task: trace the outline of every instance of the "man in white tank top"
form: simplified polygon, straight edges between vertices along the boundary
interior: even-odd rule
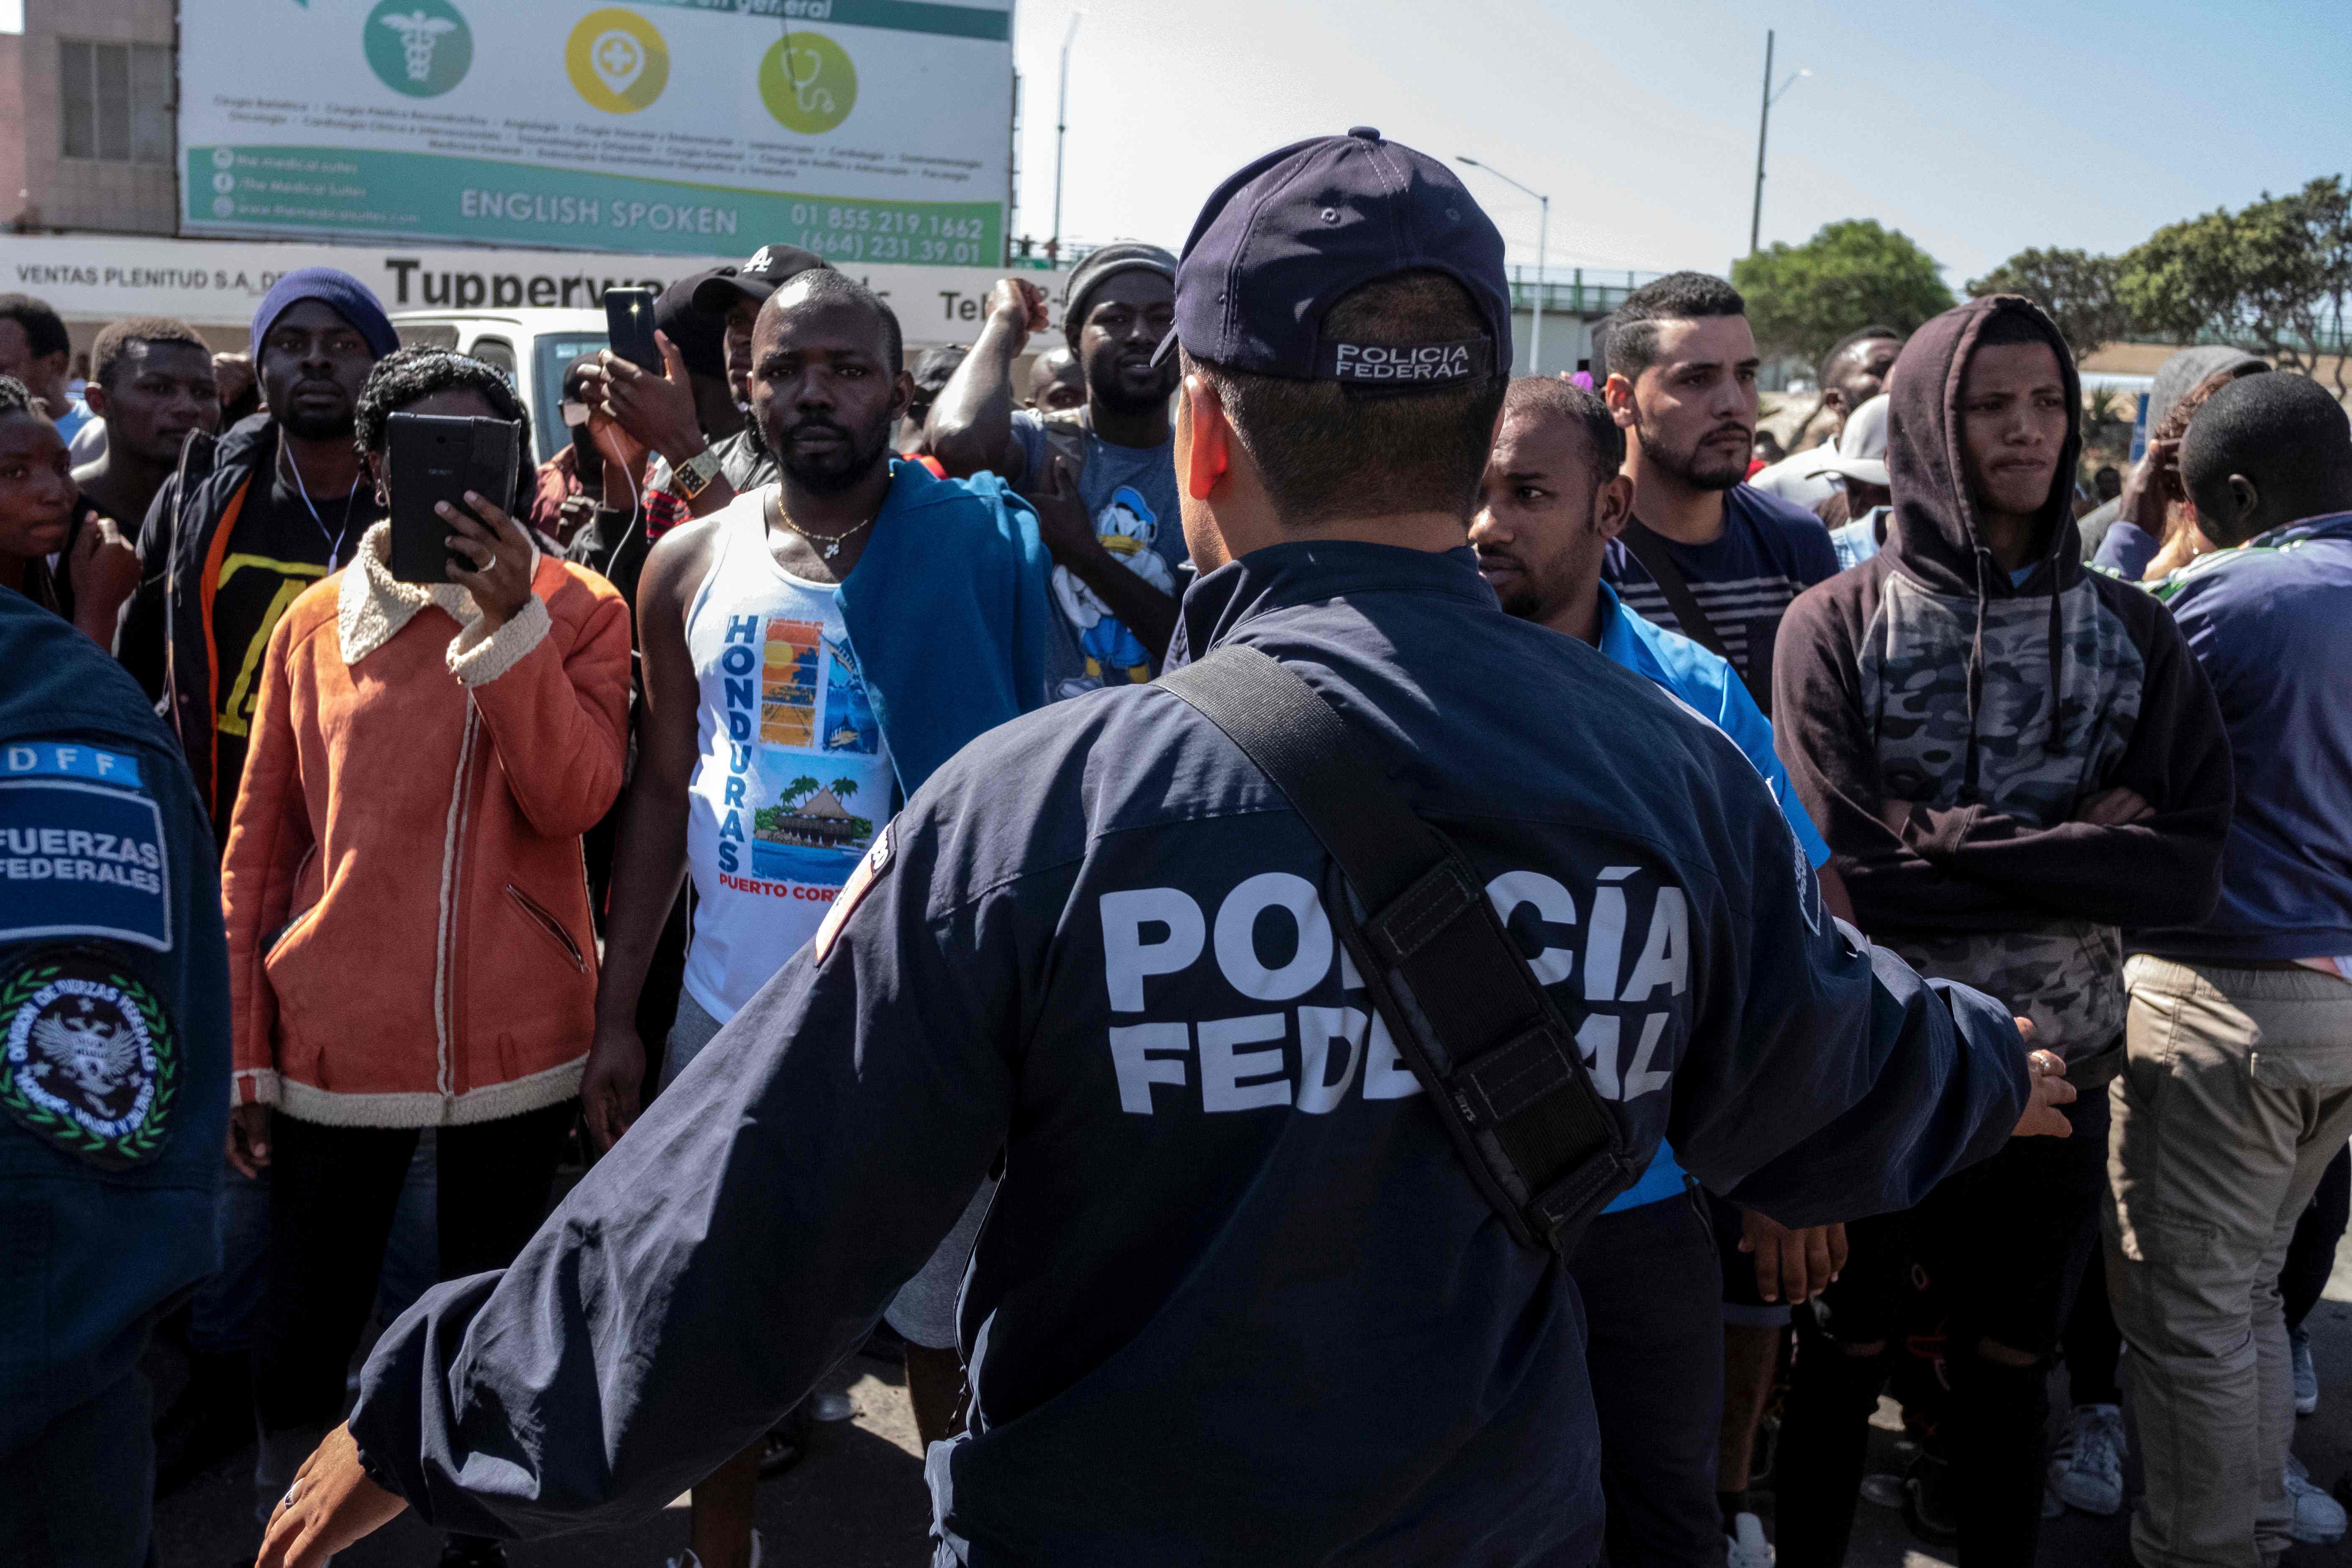
[[[625,796],[614,868],[597,1030],[582,1093],[593,1133],[607,1148],[636,1115],[646,1062],[635,1016],[649,959],[682,877],[692,875],[697,902],[682,998],[662,1074],[667,1085],[819,927],[837,893],[913,786],[956,744],[1042,700],[1043,634],[1025,660],[1012,637],[1031,592],[1042,612],[1046,558],[1023,512],[1007,513],[986,485],[940,480],[891,457],[889,439],[913,393],[889,308],[841,273],[824,269],[785,282],[762,309],[753,333],[751,385],[753,426],[781,464],[782,478],[663,536],[646,559],[637,603],[644,679],[635,770]],[[926,1437],[945,1436],[962,1380],[950,1315],[985,1194],[892,1315],[908,1342],[908,1382]],[[692,1555],[705,1568],[757,1563],[761,1549],[751,1525],[761,1447],[756,1444],[693,1489]],[[947,672],[1027,663],[1017,700],[975,700]],[[905,679],[905,640],[916,640],[940,678]],[[889,649],[857,645],[852,626],[896,628]],[[868,660],[894,653],[887,686],[868,685]],[[921,760],[894,754],[893,734],[920,737]],[[919,553],[908,553],[908,529],[922,531]]]

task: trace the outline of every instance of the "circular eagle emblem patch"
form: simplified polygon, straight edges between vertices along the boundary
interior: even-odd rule
[[[179,1085],[179,1048],[161,1003],[145,985],[127,974],[102,951],[78,946],[38,952],[8,974],[0,990],[0,1102],[16,1122],[54,1145],[103,1169],[121,1170],[150,1161],[163,1149]]]

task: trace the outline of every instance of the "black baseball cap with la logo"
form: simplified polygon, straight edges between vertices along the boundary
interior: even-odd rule
[[[1362,390],[1426,391],[1508,373],[1511,364],[1510,307],[1500,233],[1457,178],[1439,161],[1358,126],[1346,134],[1302,142],[1265,155],[1230,176],[1209,198],[1185,245],[1175,277],[1175,325],[1154,356],[1163,362],[1180,343],[1190,354],[1237,371],[1297,380],[1332,379]],[[1425,268],[1451,276],[1468,291],[1486,326],[1477,337],[1427,343],[1357,343],[1332,339],[1321,328],[1328,308],[1351,290],[1384,278]]]
[[[788,245],[771,245],[761,247],[739,268],[719,268],[716,274],[700,279],[692,294],[693,309],[711,316],[723,317],[738,299],[748,299],[756,303],[764,301],[778,287],[803,271],[826,268],[830,264],[811,251]]]

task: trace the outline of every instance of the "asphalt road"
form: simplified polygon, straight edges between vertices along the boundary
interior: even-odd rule
[[[902,1377],[896,1366],[858,1356],[825,1384],[850,1394],[857,1409],[853,1420],[816,1427],[805,1459],[761,1488],[759,1518],[765,1545],[764,1568],[929,1568],[929,1500]],[[260,1532],[252,1517],[251,1449],[213,1469],[158,1508],[158,1550],[163,1568],[223,1568],[250,1563]],[[2352,1245],[2342,1252],[2328,1294],[2309,1321],[2324,1393],[2318,1413],[2298,1423],[2297,1449],[2318,1483],[2333,1488],[2352,1470]],[[687,1516],[682,1499],[649,1521],[512,1546],[509,1560],[519,1568],[657,1568],[687,1544]],[[2038,1568],[2131,1568],[2124,1515],[2105,1520],[2071,1512],[2043,1528]],[[1858,1511],[1851,1568],[1948,1568],[1954,1554],[1912,1537],[1899,1512],[1864,1502]],[[338,1560],[341,1568],[434,1568],[439,1552],[436,1535],[405,1517]],[[1874,1422],[1873,1469],[1900,1470],[1891,1405]],[[2283,1568],[2316,1568],[2352,1562],[2352,1552],[2340,1545],[2292,1550]],[[176,1371],[167,1352],[155,1356],[159,1397],[168,1397]],[[2063,1408],[2063,1373],[2053,1381],[2053,1402]],[[2137,1489],[2136,1464],[2127,1479]]]

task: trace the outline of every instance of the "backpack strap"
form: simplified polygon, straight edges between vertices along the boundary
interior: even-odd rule
[[[1400,1051],[1421,1084],[1474,1182],[1517,1240],[1568,1255],[1588,1220],[1639,1176],[1620,1126],[1594,1084],[1577,1041],[1457,848],[1389,788],[1342,717],[1299,678],[1257,649],[1232,644],[1161,678],[1160,684],[1212,721],[1274,784],[1329,852],[1339,875],[1324,900]]]
[[[1772,639],[1750,637],[1748,668],[1742,668],[1695,595],[1674,557],[1667,542],[1635,518],[1629,518],[1619,538],[1629,552],[1650,573],[1675,614],[1682,632],[1724,659],[1738,673],[1759,709],[1769,718],[1771,711]]]

